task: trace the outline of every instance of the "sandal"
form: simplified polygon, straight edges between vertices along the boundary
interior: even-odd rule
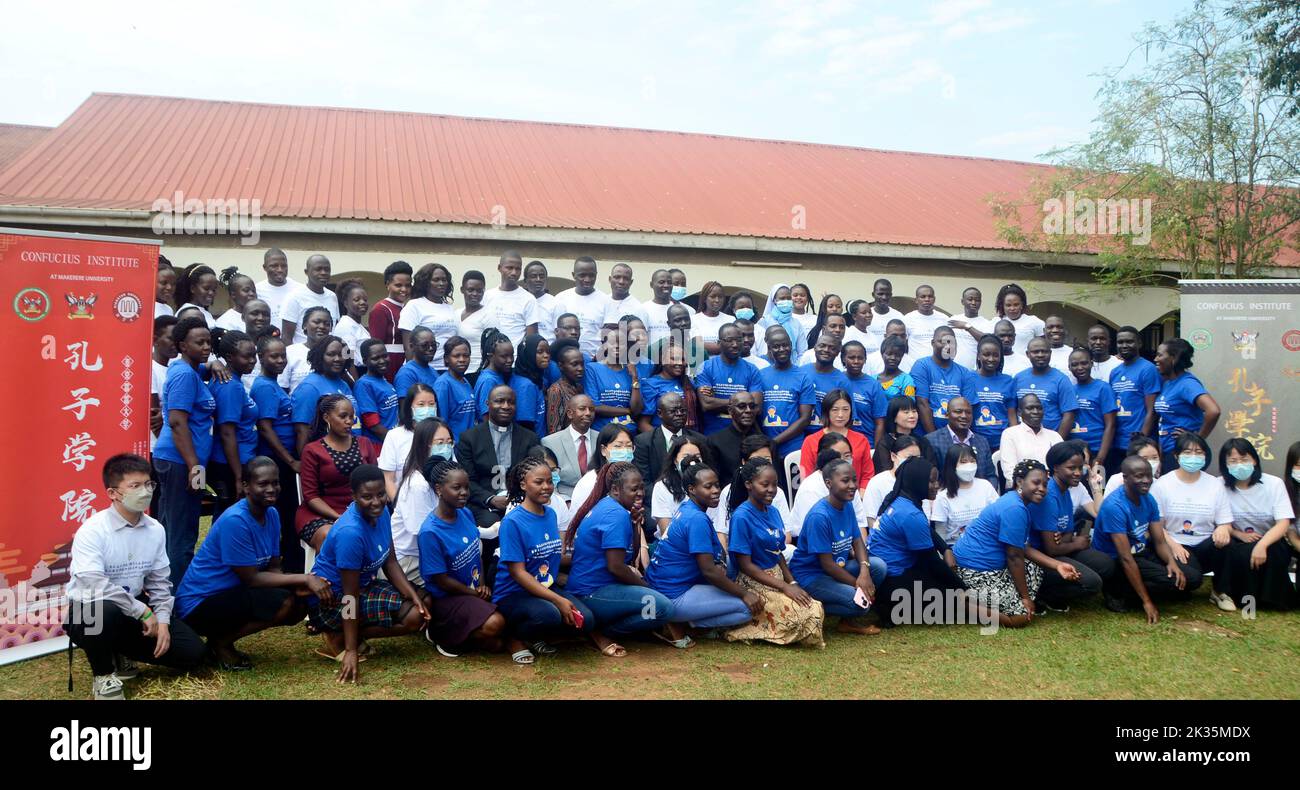
[[[605,657],[616,658],[626,657],[627,653],[626,649],[622,646],[612,641],[599,651]]]
[[[512,654],[511,658],[514,663],[518,665],[533,665],[536,659],[534,655],[529,649],[522,649]]]
[[[677,649],[688,649],[692,647],[696,644],[694,640],[689,635],[685,635],[680,639],[675,640],[660,631],[651,632],[655,637]]]
[[[549,656],[557,653],[558,649],[544,641],[538,641],[532,645],[532,652],[538,655]]]

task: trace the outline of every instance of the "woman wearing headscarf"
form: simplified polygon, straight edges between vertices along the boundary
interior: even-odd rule
[[[799,359],[807,349],[807,333],[799,319],[793,315],[793,303],[790,286],[779,282],[771,289],[766,303],[764,315],[757,325],[756,338],[762,338],[769,327],[777,325],[784,327],[792,342],[792,359]],[[766,344],[760,340],[756,345],[755,353],[766,354]]]

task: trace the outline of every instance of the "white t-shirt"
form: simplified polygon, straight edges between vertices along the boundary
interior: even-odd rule
[[[817,470],[802,481],[797,491],[791,508],[792,516],[791,534],[797,538],[808,514],[817,503],[827,497],[828,489],[824,482],[821,471]],[[864,501],[860,492],[853,499],[855,519],[860,529],[867,529],[869,525]]]
[[[399,424],[387,432],[379,453],[377,465],[383,471],[400,473],[409,454],[413,439],[413,432]]]
[[[512,345],[517,347],[524,337],[527,327],[540,322],[536,298],[521,286],[509,291],[503,291],[499,288],[490,289],[485,294],[483,300],[483,310],[488,313],[486,326],[493,326],[510,338]]]
[[[955,358],[956,362],[971,370],[977,370],[978,341],[966,328],[953,328],[957,341],[957,354]],[[956,319],[963,321],[983,334],[993,334],[994,321],[980,316],[968,318],[963,314]]]
[[[1244,490],[1234,487],[1228,490],[1228,500],[1232,511],[1234,525],[1238,530],[1262,535],[1268,532],[1277,521],[1295,519],[1294,511],[1282,480],[1274,475],[1263,474],[1260,482]]]
[[[868,355],[874,351],[879,352],[879,342],[872,348],[873,337],[867,332],[863,332],[857,329],[855,325],[850,324],[846,329],[843,341],[845,345],[852,341],[860,342]]]
[[[216,320],[209,310],[193,303],[185,303],[176,312],[178,314],[188,308],[193,308],[200,311],[209,329],[216,327]]]
[[[479,370],[482,358],[482,335],[485,330],[493,325],[495,314],[489,309],[485,307],[472,314],[467,318],[459,320],[456,334],[466,339],[470,345],[470,364],[467,372],[473,373]]]
[[[400,480],[402,469],[395,470],[400,482],[396,499],[391,511],[391,528],[393,549],[398,558],[419,556],[418,539],[419,530],[425,519],[437,505],[438,499],[419,470],[413,470],[410,476],[403,481]]]
[[[155,306],[154,317],[156,318],[165,315],[169,316],[174,315],[174,310],[171,306],[161,302],[155,302]]]
[[[981,513],[983,509],[997,500],[998,496],[991,483],[981,478],[976,478],[969,488],[959,488],[955,497],[950,498],[942,488],[932,504],[932,520],[938,525],[940,534],[950,544],[960,538],[965,529]]]
[[[285,284],[280,286],[273,286],[267,279],[255,284],[257,297],[267,303],[270,309],[272,326],[278,329],[282,326],[281,317],[281,306],[289,294],[303,286],[290,278],[286,278]]]
[[[1052,368],[1060,371],[1069,378],[1072,382],[1078,383],[1073,377],[1069,369],[1069,358],[1075,349],[1064,344],[1061,348],[1051,348],[1051,359],[1049,365]]]
[[[1018,352],[1012,355],[1004,357],[1003,373],[1014,378],[1017,373],[1031,368],[1032,364],[1028,359],[1026,354]]]
[[[307,339],[303,329],[303,317],[309,308],[323,307],[329,311],[334,325],[338,324],[340,318],[338,298],[335,292],[327,288],[319,295],[304,286],[288,294],[280,306],[280,327],[285,320],[296,322],[293,343],[302,343]]]
[[[83,574],[101,574],[119,595],[123,587],[133,600],[143,593],[147,574],[168,569],[169,561],[166,552],[166,533],[161,523],[146,514],[142,514],[140,523],[133,527],[122,527],[126,520],[110,506],[93,514],[82,523],[74,535],[69,572],[71,577],[66,593],[70,599],[84,601],[104,599],[109,590],[90,588]],[[170,622],[171,600],[169,596],[165,602],[152,602],[161,622]],[[144,604],[140,604],[133,617],[143,613]]]
[[[151,360],[151,387],[150,394],[158,396],[161,406],[161,397],[167,374],[167,366],[159,364],[156,360]],[[157,438],[151,430],[149,434],[150,447],[151,449],[156,445]],[[165,422],[167,417],[164,413],[163,418]]]
[[[561,292],[555,298],[554,313],[551,318],[552,339],[554,335],[554,328],[560,315],[571,313],[577,316],[580,328],[579,344],[585,360],[593,358],[599,349],[602,329],[606,321],[610,305],[610,299],[608,295],[598,290],[586,295],[580,295],[574,287]]]
[[[905,315],[891,306],[886,314],[882,315],[875,311],[874,306],[870,308],[872,312],[872,322],[866,330],[872,341],[866,344],[868,351],[879,351],[880,345],[884,338],[888,323],[896,319],[905,322]]]
[[[1094,380],[1110,383],[1110,374],[1114,369],[1122,364],[1122,360],[1118,356],[1113,356],[1102,362],[1093,362],[1091,375]],[[1076,384],[1079,382],[1067,370],[1067,375],[1069,375],[1072,382]]]
[[[651,508],[652,517],[657,520],[665,518],[670,519],[675,518],[682,503],[674,500],[664,481],[660,480],[655,483],[652,491]]]
[[[730,483],[722,489],[719,506],[708,511],[713,521],[715,532],[725,535],[729,535],[729,522],[727,518],[726,507],[731,491]],[[793,518],[786,492],[779,488],[772,505],[780,516],[787,535],[796,534],[797,525]]]
[[[572,520],[575,509],[570,509],[569,505],[565,503],[562,497],[557,496],[553,496],[547,507],[555,511],[557,518],[557,528],[561,534],[566,532]],[[519,503],[512,503],[507,506],[505,513],[507,514],[521,504]]]
[[[798,367],[815,364],[816,358],[814,349],[809,349],[801,355],[798,361]],[[842,360],[842,355],[837,355],[834,359],[833,366],[838,370],[843,371],[847,370]]]
[[[535,297],[538,322],[539,334],[550,343],[555,342],[555,328],[558,316],[562,312],[556,312],[557,302],[557,297],[546,292],[540,297]]]
[[[810,311],[803,313],[792,313],[793,317],[802,325],[805,337],[810,330],[815,326],[818,316]]]
[[[666,305],[661,305],[651,301],[642,305],[648,320],[646,322],[650,345],[669,337],[670,331],[667,315],[667,310],[673,306],[672,302]]]
[[[751,354],[752,355],[741,358],[754,365],[757,369],[761,370],[770,366],[772,364],[763,357]]]
[[[868,354],[864,367],[864,373],[869,375],[878,377],[884,371],[884,365],[883,356],[879,350]],[[899,370],[905,373],[909,373],[916,360],[910,353],[906,353],[900,361]]]
[[[296,343],[286,347],[286,367],[277,379],[280,386],[287,389],[291,394],[302,381],[312,372],[307,359],[309,350],[304,343]]]
[[[364,364],[360,352],[360,343],[371,338],[367,328],[360,325],[349,316],[343,316],[336,325],[333,334],[341,338],[347,347],[353,364],[359,365]]]
[[[1020,318],[1013,321],[1009,318],[997,320],[1008,320],[1016,329],[1016,338],[1013,345],[1013,349],[1017,355],[1023,355],[1026,351],[1028,343],[1035,337],[1044,337],[1045,326],[1044,321],[1028,313],[1023,313]]]
[[[735,317],[720,311],[717,316],[711,317],[701,312],[697,312],[692,318],[692,337],[698,337],[705,343],[718,343],[718,332],[723,325],[734,322]]]
[[[446,369],[443,346],[449,338],[459,333],[460,323],[460,309],[453,304],[432,302],[425,297],[410,300],[402,307],[398,322],[398,329],[410,332],[418,327],[424,327],[433,332],[435,340],[435,352],[431,365],[436,370],[442,371]],[[480,337],[476,336],[472,338],[465,337],[471,342],[471,356],[475,347],[479,345]],[[481,309],[475,316],[485,313]]]
[[[232,307],[215,320],[215,326],[227,330],[244,331],[245,325],[242,314]]]
[[[1117,491],[1122,491],[1124,485],[1122,472],[1117,472],[1108,479],[1105,486],[1103,499],[1107,498]]]
[[[1220,478],[1205,472],[1200,473],[1196,482],[1188,484],[1179,480],[1176,471],[1171,471],[1159,478],[1153,485],[1150,492],[1158,504],[1166,533],[1183,545],[1192,546],[1209,539],[1217,525],[1233,522],[1233,515],[1225,486]]]
[[[648,327],[649,317],[642,302],[630,294],[625,299],[617,300],[610,296],[604,321],[605,324],[617,324],[621,318],[627,315],[634,315],[640,318]]]
[[[874,475],[863,490],[858,494],[857,501],[862,501],[862,514],[873,526],[878,517],[880,508],[884,500],[891,492],[895,483],[895,476],[893,470],[885,470]],[[927,500],[923,503],[922,510],[927,519],[933,520],[932,513],[934,504],[931,500]],[[940,496],[944,495],[941,490]]]
[[[940,327],[948,326],[949,316],[936,309],[928,316],[923,315],[919,310],[915,310],[905,315],[903,319],[907,327],[909,350],[909,354],[916,358],[922,358],[931,355],[933,351],[931,343],[936,329]]]
[[[592,492],[596,482],[597,472],[594,463],[587,473],[583,475],[575,485],[570,497],[570,503],[578,503],[575,507],[575,509],[585,502]],[[649,513],[646,518],[650,518]]]

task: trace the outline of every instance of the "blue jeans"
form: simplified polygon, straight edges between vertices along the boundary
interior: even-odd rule
[[[821,602],[827,614],[842,617],[855,617],[865,615],[869,610],[861,607],[855,602],[856,587],[837,581],[825,573],[820,573],[802,585],[807,593],[815,599]],[[878,585],[886,576],[887,566],[884,561],[873,555],[869,559],[869,571],[873,584]],[[860,570],[860,564],[855,560],[849,560],[844,570],[856,578]]]
[[[625,635],[657,629],[670,621],[674,611],[673,605],[664,595],[647,587],[614,583],[604,586],[585,596],[578,597],[595,616],[598,628],[616,635]]]
[[[539,641],[560,632],[572,633],[572,629],[565,624],[558,608],[551,602],[526,592],[519,592],[508,596],[495,603],[508,622],[508,627],[512,635],[529,644]],[[581,631],[585,634],[591,632],[595,626],[595,617],[592,611],[575,597],[561,590],[552,590],[572,604],[574,609],[582,613],[584,621]]]
[[[696,584],[672,601],[673,614],[670,622],[686,622],[696,627],[702,628],[729,627],[743,624],[752,620],[753,616],[743,600],[710,584]]]
[[[177,589],[193,557],[198,537],[201,502],[201,495],[189,487],[189,469],[183,464],[154,457],[153,464],[158,481],[159,492],[158,519],[164,527],[166,536],[166,549],[170,565],[170,573],[173,589]]]

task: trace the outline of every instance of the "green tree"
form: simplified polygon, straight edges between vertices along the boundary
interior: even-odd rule
[[[1258,0],[1243,9],[1245,18],[1257,22],[1257,37],[1267,53],[1260,72],[1261,82],[1266,89],[1283,91],[1292,98],[1292,105],[1288,111],[1292,116],[1300,114],[1300,4],[1292,0]]]

